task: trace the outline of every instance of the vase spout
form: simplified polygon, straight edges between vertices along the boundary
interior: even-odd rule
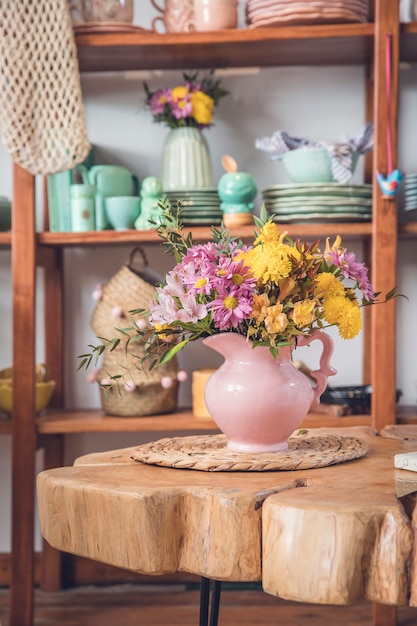
[[[251,348],[250,342],[246,340],[246,338],[237,333],[229,332],[231,333],[223,333],[210,335],[210,336],[203,339],[203,343],[220,354],[226,359],[232,358],[241,351],[242,347],[249,345]]]

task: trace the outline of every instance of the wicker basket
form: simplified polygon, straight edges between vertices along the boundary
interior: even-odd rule
[[[124,376],[119,385],[110,391],[100,388],[102,408],[108,414],[116,416],[142,416],[172,412],[177,408],[178,384],[177,377],[178,363],[176,358],[163,365],[149,371],[147,364],[138,365],[145,354],[145,350],[139,343],[135,343],[133,348],[126,350],[124,345],[111,352],[105,351],[102,365],[97,377],[98,382],[115,375]],[[135,248],[130,255],[129,262],[118,271],[103,288],[102,296],[93,313],[91,325],[98,337],[109,339],[119,336],[115,328],[125,328],[132,325],[130,310],[141,308],[148,309],[149,301],[153,299],[155,294],[155,284],[149,280],[153,274],[147,267],[146,257],[140,248]],[[133,391],[127,391],[123,384],[133,382],[135,387]],[[118,309],[119,317],[114,317],[114,309]],[[171,385],[162,386],[162,381]],[[137,268],[138,258],[140,263]]]

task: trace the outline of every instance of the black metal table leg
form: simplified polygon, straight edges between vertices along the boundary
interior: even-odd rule
[[[221,581],[211,581],[209,578],[201,577],[200,598],[200,607],[199,626],[218,626],[218,618],[220,602],[221,588]],[[210,614],[210,622],[209,619],[210,592],[211,582],[213,582],[213,587]]]
[[[221,581],[214,580],[213,583],[212,597],[210,617],[210,626],[218,626],[218,617],[220,605],[221,587],[222,584]]]
[[[210,583],[210,579],[203,577],[201,578],[200,597],[200,607],[199,626],[208,626],[209,606]]]

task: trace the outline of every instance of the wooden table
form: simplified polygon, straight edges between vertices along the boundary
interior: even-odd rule
[[[337,465],[309,470],[262,472],[207,472],[166,468],[135,462],[130,457],[132,448],[86,455],[76,460],[74,466],[48,470],[39,474],[37,484],[41,532],[45,539],[57,549],[144,574],[158,575],[183,571],[218,581],[261,581],[265,591],[284,599],[310,603],[346,605],[366,599],[376,604],[417,606],[417,508],[416,503],[417,473],[394,469],[394,454],[417,450],[417,430],[407,427],[390,427],[380,436],[370,427],[334,429],[315,429],[314,433],[334,433],[360,437],[368,442],[369,449],[365,457]]]

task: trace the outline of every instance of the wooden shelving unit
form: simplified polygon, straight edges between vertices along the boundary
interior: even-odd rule
[[[14,166],[13,233],[0,233],[0,247],[11,247],[12,253],[14,337],[14,366],[19,370],[21,383],[15,391],[13,420],[0,420],[0,434],[13,434],[13,561],[10,626],[31,626],[33,621],[33,591],[34,470],[36,445],[44,446],[46,467],[62,463],[63,436],[70,433],[211,430],[214,424],[209,420],[196,420],[188,411],[142,418],[118,418],[106,416],[99,411],[64,411],[63,366],[63,251],[70,246],[106,246],[137,243],[155,245],[160,241],[154,233],[147,231],[72,233],[35,232],[34,221],[34,181],[30,174]],[[417,24],[398,25],[398,3],[388,0],[376,0],[371,12],[374,20],[366,24],[315,25],[199,33],[157,35],[141,30],[133,33],[91,34],[76,34],[81,72],[115,72],[135,70],[286,66],[291,65],[360,65],[366,68],[366,119],[374,119],[376,140],[372,163],[368,160],[366,168],[366,180],[373,183],[373,221],[368,223],[284,225],[291,235],[310,239],[338,234],[364,240],[371,251],[372,265],[372,280],[377,291],[388,292],[395,283],[396,234],[413,237],[417,236],[417,223],[396,225],[396,202],[382,198],[371,171],[386,171],[386,142],[387,112],[385,104],[385,42],[387,32],[391,33],[393,58],[391,118],[395,166],[397,137],[398,65],[400,60],[410,62],[417,61]],[[370,424],[379,429],[396,420],[395,379],[395,303],[383,307],[372,307],[371,317],[366,326],[367,334],[365,368],[374,389],[372,415],[338,418],[309,414],[305,421],[305,427]],[[45,269],[45,312],[46,336],[45,357],[57,387],[51,408],[44,416],[36,417],[34,411],[35,326],[34,321],[35,271],[38,264]],[[59,586],[59,557],[50,549],[44,549],[43,586],[50,589]],[[194,238],[204,240],[210,237],[210,228],[193,229]],[[253,227],[236,229],[232,234],[245,238],[252,237]],[[375,611],[374,626],[387,622]],[[404,414],[396,419],[411,421],[414,415]]]

